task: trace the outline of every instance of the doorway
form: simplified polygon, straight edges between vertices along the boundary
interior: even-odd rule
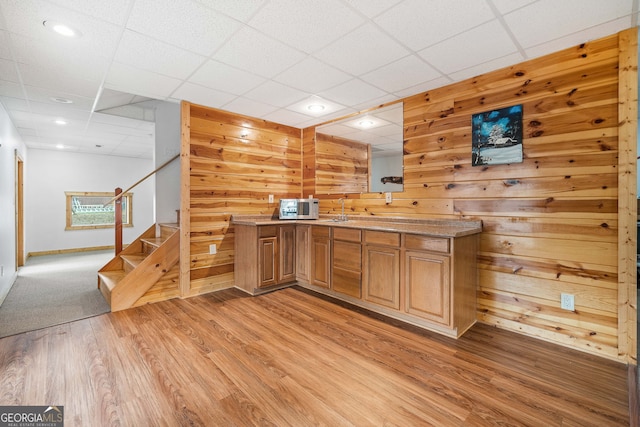
[[[16,199],[15,203],[16,207],[16,216],[15,220],[16,228],[16,270],[24,265],[25,261],[24,240],[24,162],[16,150],[15,155],[16,169],[16,188],[15,195]]]

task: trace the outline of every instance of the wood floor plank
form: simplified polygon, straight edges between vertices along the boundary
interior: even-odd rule
[[[625,365],[478,323],[457,341],[294,287],[253,297],[232,289],[183,300],[175,299],[0,339],[0,405],[64,404],[66,426],[189,425],[260,426],[399,426],[418,425],[451,426],[573,426],[629,426],[628,371]]]

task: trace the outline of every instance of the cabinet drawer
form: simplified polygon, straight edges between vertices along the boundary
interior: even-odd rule
[[[361,230],[359,229],[342,228],[334,227],[333,230],[333,236],[335,240],[340,240],[356,242],[361,242]]]
[[[400,245],[400,233],[388,232],[381,232],[377,231],[365,230],[364,239],[365,243],[370,244],[376,244],[388,246],[399,247]]]
[[[331,228],[327,226],[313,226],[311,227],[312,233],[311,231],[312,235],[313,238],[324,237],[329,238],[331,234]]]
[[[276,237],[277,235],[277,226],[273,225],[274,226],[259,226],[258,233],[260,238],[267,237]]]
[[[449,253],[450,249],[449,244],[449,238],[442,238],[425,236],[408,234],[405,237],[405,245],[406,249],[411,250],[425,250],[441,252],[445,253]]]

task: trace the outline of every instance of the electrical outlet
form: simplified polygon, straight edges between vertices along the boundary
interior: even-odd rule
[[[388,203],[392,203],[392,193],[388,192],[386,192],[385,195],[385,202]]]
[[[216,254],[217,252],[217,245],[215,244],[210,244],[209,247],[209,254]]]
[[[274,203],[274,196],[273,194],[269,194],[268,198],[268,202],[270,203]]]
[[[574,296],[575,295],[562,293],[561,296],[561,308],[567,310],[574,311],[575,309],[574,300]]]

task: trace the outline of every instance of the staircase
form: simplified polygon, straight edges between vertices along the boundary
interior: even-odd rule
[[[98,287],[111,308],[112,312],[118,311],[151,302],[161,301],[179,296],[178,278],[179,268],[179,228],[177,224],[154,224],[98,271]]]

